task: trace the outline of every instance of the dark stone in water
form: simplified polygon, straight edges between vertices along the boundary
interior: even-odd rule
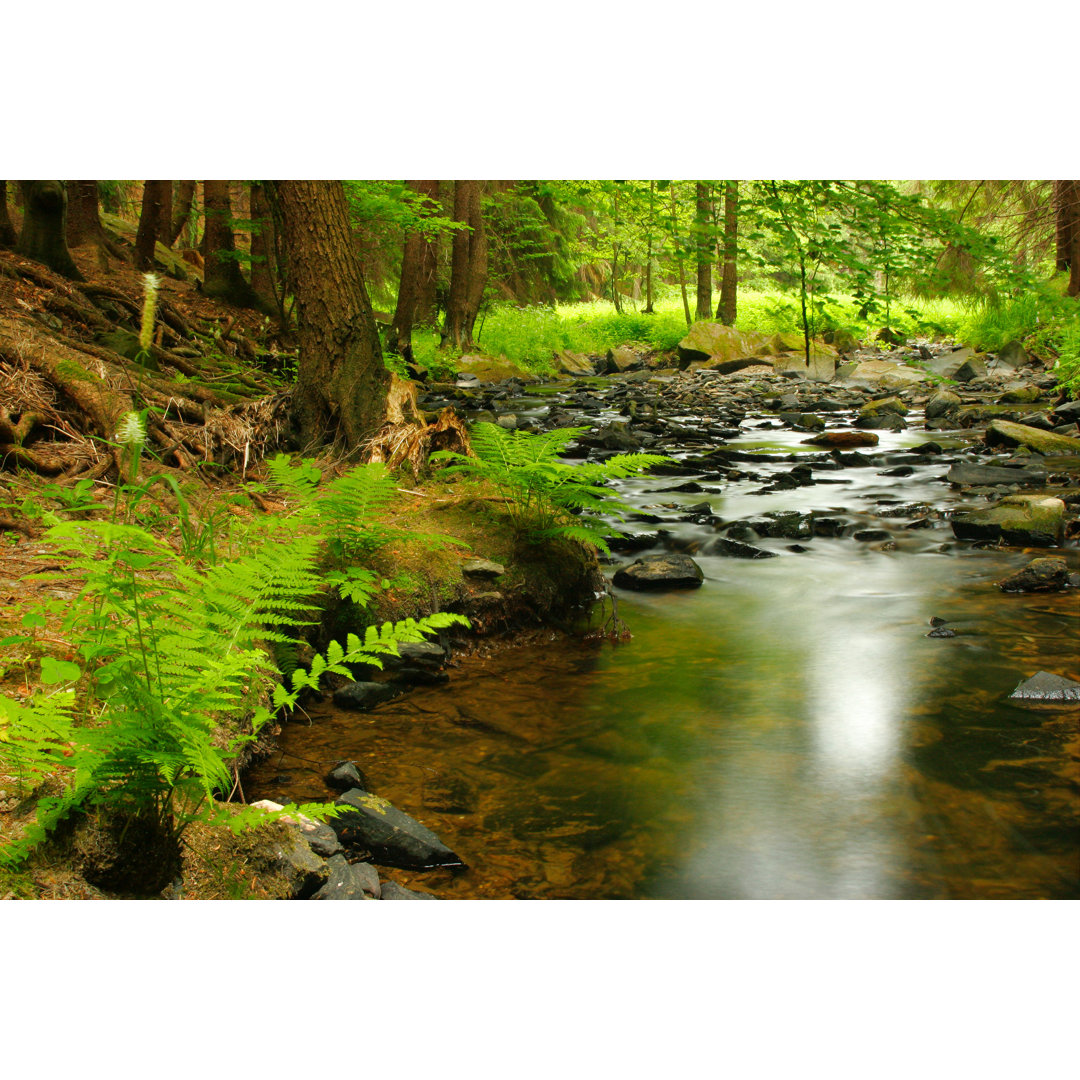
[[[1059,591],[1067,587],[1069,578],[1068,567],[1063,559],[1051,557],[1035,559],[1024,568],[997,583],[1002,592],[1023,593],[1050,592]]]
[[[345,809],[329,822],[344,844],[368,849],[377,862],[409,869],[424,869],[440,867],[465,867],[463,861],[430,830],[388,802],[359,789],[352,789],[341,796],[334,804]]]
[[[366,790],[368,786],[364,775],[354,761],[344,760],[335,763],[335,767],[323,778],[328,786],[337,791],[346,791],[352,788],[358,788]]]
[[[937,627],[926,634],[927,637],[932,638],[950,638],[956,636],[956,631],[945,627]]]
[[[854,532],[853,537],[856,541],[865,542],[882,541],[891,539],[891,535],[888,531],[881,529],[864,529]]]
[[[1020,683],[1009,696],[1011,700],[1063,703],[1080,702],[1080,683],[1046,671],[1041,671],[1032,677]]]
[[[377,872],[374,867],[367,863],[349,864],[343,855],[338,854],[327,860],[328,880],[310,899],[315,900],[356,900],[379,899],[381,895],[380,885]]]
[[[750,559],[760,559],[776,557],[778,553],[762,549],[725,538],[719,538],[708,546],[707,553],[737,558]]]
[[[639,591],[679,588],[697,588],[703,583],[703,572],[696,562],[688,556],[679,554],[659,554],[644,557],[616,572],[613,579],[616,586]]]
[[[449,682],[449,676],[446,672],[419,665],[405,665],[391,675],[391,681],[405,686],[426,686],[441,685]]]
[[[833,517],[821,517],[813,516],[813,532],[815,536],[828,538],[841,536],[850,523],[845,519]]]
[[[345,685],[333,693],[333,701],[336,707],[356,711],[367,711],[381,703],[401,695],[404,691],[402,687],[387,683],[358,682]]]
[[[1027,485],[1044,484],[1046,480],[1046,470],[988,466],[960,462],[953,465],[947,475],[948,483],[959,485],[1001,485],[1010,484]]]
[[[617,532],[607,537],[608,545],[612,551],[623,552],[632,552],[646,549],[655,546],[661,538],[661,531],[653,532],[627,533]]]
[[[392,881],[386,881],[381,884],[381,900],[405,901],[428,900],[438,900],[439,898],[431,894],[408,889]]]

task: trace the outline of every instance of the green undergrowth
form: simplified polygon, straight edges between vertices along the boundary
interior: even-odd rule
[[[680,295],[669,293],[655,303],[652,315],[631,308],[629,299],[620,314],[608,300],[563,305],[518,307],[503,304],[489,311],[477,325],[477,350],[491,356],[504,356],[538,375],[548,374],[553,356],[563,350],[590,355],[604,354],[608,349],[629,343],[660,352],[672,352],[688,331]],[[768,334],[802,331],[799,298],[777,291],[745,289],[739,292],[737,329]],[[905,298],[897,301],[889,310],[889,327],[906,336],[921,336],[933,339],[955,335],[966,312],[952,300],[920,300]],[[863,339],[870,339],[886,324],[882,313],[872,319],[860,318],[859,305],[853,300],[831,301],[815,313],[815,332],[844,329]],[[453,373],[456,357],[441,350],[436,332],[419,330],[413,335],[414,354],[419,364],[441,377]]]

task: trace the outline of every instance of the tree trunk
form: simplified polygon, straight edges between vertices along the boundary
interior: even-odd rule
[[[697,257],[697,290],[696,319],[701,320],[708,320],[712,318],[712,277],[711,273],[712,259],[712,244],[710,239],[712,210],[709,187],[705,182],[697,182],[695,186],[696,194],[695,219],[695,242]]]
[[[467,224],[470,228],[456,230],[453,238],[450,287],[446,318],[442,335],[442,344],[451,343],[455,348],[464,349],[473,345],[472,332],[482,299],[487,269],[487,240],[482,217],[482,181],[455,181],[454,219]]]
[[[736,323],[737,304],[738,181],[730,180],[726,182],[724,203],[725,217],[721,293],[716,316],[724,325],[732,326]]]
[[[7,198],[7,180],[0,181],[0,248],[6,248],[11,249],[15,247],[17,242],[17,235],[8,211]]]
[[[173,203],[172,217],[170,225],[168,241],[164,241],[170,247],[174,244],[191,218],[194,197],[197,181],[180,180],[178,184]]]
[[[468,277],[464,331],[466,340],[469,345],[473,345],[473,331],[482,303],[487,282],[488,260],[488,236],[484,225],[482,199],[484,188],[483,182],[477,182],[470,194],[469,215],[470,233]]]
[[[377,430],[384,420],[390,373],[383,365],[378,332],[354,247],[344,189],[341,181],[271,181],[283,222],[283,241],[290,281],[295,292],[300,352],[298,376],[294,394],[294,413],[303,447],[341,441],[351,451]]]
[[[155,247],[159,236],[171,226],[171,180],[146,180],[144,184],[141,210],[135,245],[135,266],[137,270],[152,271],[155,265]]]
[[[208,296],[220,299],[235,306],[263,310],[264,305],[242,274],[236,255],[235,239],[232,227],[228,181],[204,181],[205,232],[203,249],[205,262],[203,292]]]
[[[250,201],[252,223],[251,244],[251,285],[255,292],[267,303],[276,305],[276,291],[274,282],[273,235],[274,224],[267,201],[263,181],[252,181]]]
[[[1058,180],[1054,182],[1056,230],[1056,267],[1061,272],[1067,272],[1071,275],[1066,293],[1070,296],[1080,296],[1080,180]]]
[[[685,320],[688,328],[692,325],[693,321],[689,305],[685,271],[682,249],[678,238],[676,193],[674,180],[670,188],[671,213],[672,225],[672,236],[676,250],[676,259]]]
[[[16,251],[34,261],[40,262],[65,277],[79,281],[85,280],[72,258],[66,240],[67,193],[63,181],[23,180],[18,182],[23,196],[24,209],[23,224]]]
[[[397,303],[388,338],[388,350],[399,354],[408,362],[413,362],[411,335],[421,295],[429,278],[433,278],[434,271],[433,254],[429,243],[420,231],[414,230],[406,235],[403,252]],[[437,208],[438,181],[426,180],[422,181],[408,181],[409,188],[430,200],[420,212],[425,216],[431,216]]]

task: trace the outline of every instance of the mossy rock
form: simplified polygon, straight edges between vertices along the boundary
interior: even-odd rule
[[[767,341],[762,335],[742,332],[718,322],[702,321],[694,324],[678,345],[677,350],[679,366],[685,370],[692,364],[710,366],[727,363],[757,356],[761,347]]]
[[[155,246],[154,258],[168,276],[180,281],[195,279],[202,280],[202,273],[165,245],[159,242]],[[137,233],[137,225],[115,215],[103,211],[99,214],[102,225],[109,233],[134,247]]]
[[[480,382],[498,382],[514,378],[530,384],[538,381],[534,375],[522,366],[503,357],[496,359],[478,354],[463,355],[455,366],[458,373],[475,375]]]
[[[990,422],[984,439],[988,445],[1009,447],[1026,446],[1033,451],[1046,455],[1080,455],[1080,439],[1044,431],[1022,424],[1000,419],[995,419]]]
[[[951,523],[955,537],[966,540],[1000,540],[1007,544],[1019,546],[1060,546],[1064,536],[1065,505],[1062,500],[1050,496],[1030,494],[1019,494],[1006,497],[988,508],[975,510],[954,517]]]

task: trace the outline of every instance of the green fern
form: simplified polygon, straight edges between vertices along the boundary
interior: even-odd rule
[[[491,482],[506,500],[509,516],[518,532],[534,542],[559,537],[590,543],[608,552],[601,513],[620,517],[628,508],[605,487],[609,480],[638,474],[670,458],[662,455],[640,453],[620,455],[603,462],[572,464],[559,460],[571,442],[589,429],[584,427],[556,429],[540,434],[510,431],[489,422],[475,423],[470,435],[475,458],[445,451],[432,454],[431,459],[451,461],[447,470]]]

